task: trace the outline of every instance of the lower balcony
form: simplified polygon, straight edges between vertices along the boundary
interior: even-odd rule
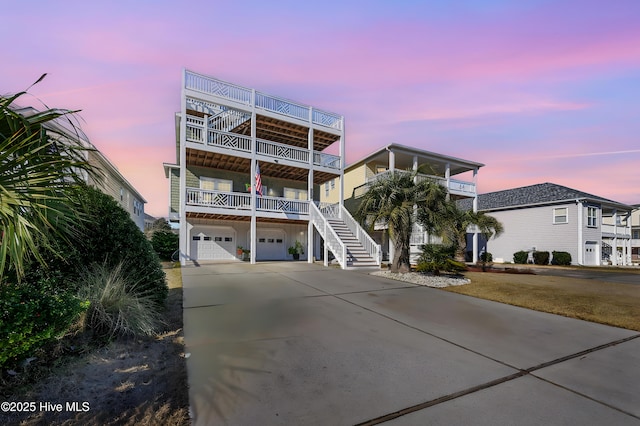
[[[197,188],[187,188],[186,199],[187,212],[238,216],[251,216],[251,194],[238,192],[228,192],[213,190],[205,190]],[[282,197],[256,196],[256,208],[257,216],[277,219],[308,220],[309,211],[308,201],[290,199]]]

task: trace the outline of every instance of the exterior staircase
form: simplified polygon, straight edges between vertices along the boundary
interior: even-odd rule
[[[346,246],[347,254],[347,267],[351,267],[355,268],[360,267],[364,267],[379,268],[379,265],[375,259],[365,249],[353,233],[348,227],[343,220],[336,218],[329,218],[328,222],[338,236]]]
[[[342,205],[319,203],[309,202],[309,209],[310,220],[324,241],[326,254],[329,250],[343,269],[350,268],[379,268],[381,264],[381,246],[375,242]],[[328,266],[328,256],[325,256],[325,266]]]

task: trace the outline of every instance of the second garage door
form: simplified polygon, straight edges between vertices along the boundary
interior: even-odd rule
[[[270,229],[268,230],[257,230],[257,243],[256,260],[286,260],[285,239],[285,234],[283,229]]]

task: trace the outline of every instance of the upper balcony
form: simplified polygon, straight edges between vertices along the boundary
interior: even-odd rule
[[[417,175],[418,181],[432,180],[447,188],[449,193],[455,195],[463,197],[475,197],[477,193],[475,183],[450,178],[449,180],[439,176],[430,175],[418,173]],[[389,169],[366,178],[366,183],[354,189],[354,197],[358,198],[365,194],[372,183],[385,178],[389,176],[391,172]],[[410,174],[413,172],[400,170],[395,170],[395,173]]]
[[[187,114],[186,121],[186,143],[192,143],[194,148],[200,146],[204,149],[208,148],[219,153],[249,158],[254,150],[252,138],[244,134],[221,130],[206,123],[207,119]],[[304,148],[285,143],[258,138],[256,142],[255,151],[258,156],[264,156],[263,160],[271,160],[277,163],[287,164],[296,167],[309,167],[311,154],[314,168],[326,169],[327,172],[339,172],[341,165],[341,158],[338,156]]]
[[[200,93],[220,98],[240,104],[250,106],[254,105],[257,110],[287,118],[291,118],[329,129],[342,131],[344,126],[343,117],[337,114],[328,112],[251,89],[185,70],[185,88]]]

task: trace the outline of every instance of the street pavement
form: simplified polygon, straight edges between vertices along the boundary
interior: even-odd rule
[[[640,425],[640,333],[633,331],[543,313],[374,276],[358,271],[346,271],[303,262],[267,262],[254,265],[240,262],[183,267],[184,327],[192,420],[194,425],[347,425],[366,424],[417,425]]]

